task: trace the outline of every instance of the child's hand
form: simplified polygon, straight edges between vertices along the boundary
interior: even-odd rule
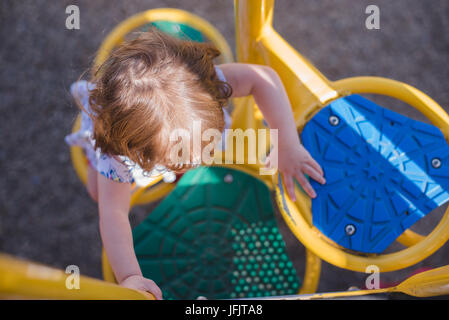
[[[270,155],[274,152],[278,152],[278,169],[283,175],[283,179],[285,187],[290,198],[294,201],[296,201],[294,189],[295,184],[294,179],[295,177],[304,190],[311,198],[315,198],[316,194],[305,175],[306,174],[313,179],[322,184],[326,182],[324,178],[324,174],[322,169],[319,164],[315,161],[301,143],[297,143],[296,147],[292,147],[287,144],[281,145],[277,148],[274,148],[267,160],[267,166],[273,166]]]
[[[120,284],[120,285],[128,288],[135,289],[142,291],[149,292],[154,295],[157,300],[162,300],[162,293],[160,289],[153,280],[148,279],[138,275],[133,275],[124,279]]]

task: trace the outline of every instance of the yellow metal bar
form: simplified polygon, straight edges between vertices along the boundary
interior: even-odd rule
[[[402,282],[397,286],[379,289],[350,291],[344,292],[322,293],[300,297],[296,297],[300,300],[324,299],[347,298],[353,296],[360,296],[374,294],[393,292],[401,292],[411,296],[420,297],[429,297],[440,296],[449,294],[449,266],[445,266],[416,274]]]
[[[270,66],[277,71],[284,85],[290,99],[297,126],[297,127],[302,128],[314,111],[324,106],[330,101],[338,97],[338,93],[332,87],[330,82],[309,62],[295,50],[270,26],[265,28],[257,45],[257,47],[264,59],[266,65]]]
[[[311,294],[306,294],[283,296],[260,298],[256,299],[283,300],[304,300],[327,299],[349,298],[349,297],[383,293],[400,292],[412,296],[424,298],[425,297],[430,297],[441,296],[449,294],[449,267],[447,264],[446,266],[440,267],[416,274],[406,279],[396,286],[379,289],[338,292],[334,292]]]
[[[250,63],[263,64],[263,59],[255,49],[255,44],[266,24],[271,24],[273,5],[274,7],[274,1],[257,0],[234,0],[235,19],[236,39],[236,53],[237,61],[245,63]]]
[[[404,233],[397,238],[396,241],[407,247],[410,247],[425,239],[425,237],[417,233],[412,231],[413,230],[407,229],[409,230],[405,230]]]
[[[284,84],[292,106],[297,126],[301,126],[306,121],[305,117],[328,100],[336,97],[337,92],[331,88],[327,79],[323,76],[304,58],[284,41],[272,28],[272,24],[274,5],[274,0],[234,0],[236,39],[236,54],[238,62],[267,65],[276,70]],[[232,114],[232,128],[245,130],[248,128],[256,129],[266,128],[263,124],[263,117],[253,98],[249,96],[239,103]],[[321,269],[321,260],[313,253],[306,249],[306,267],[303,285],[299,293],[311,293],[316,291],[319,281]],[[262,181],[264,177],[257,173],[262,164],[252,165],[245,164],[246,169]],[[258,150],[260,159],[261,154],[268,150]],[[270,190],[273,185],[269,183]]]
[[[71,146],[70,149],[71,159],[76,173],[83,184],[86,185],[87,183],[87,163],[86,158],[83,151],[81,147],[75,146]],[[79,130],[81,122],[81,114],[78,114],[72,129],[72,132],[75,132]]]
[[[311,251],[306,248],[306,267],[302,286],[297,294],[308,294],[317,292],[321,273],[321,259]],[[306,211],[304,216],[309,226],[313,226],[313,221],[311,211]],[[298,202],[302,194],[297,185],[295,187],[295,195]],[[306,205],[310,206],[311,204],[310,197],[305,200]]]
[[[102,272],[103,278],[106,282],[115,283],[116,285],[117,281],[112,268],[107,257],[104,247],[102,249]]]
[[[299,294],[307,294],[316,292],[318,288],[321,272],[321,259],[311,251],[306,249],[306,260],[305,264],[306,266],[304,274],[303,284],[299,291]]]
[[[270,65],[279,75],[285,87],[291,103],[297,126],[301,127],[307,122],[307,118],[318,108],[322,107],[331,100],[338,97],[338,93],[332,86],[330,81],[304,57],[287,43],[272,27],[274,0],[251,0],[243,1],[235,0],[236,19],[237,59],[241,62]]]
[[[148,293],[127,288],[84,276],[80,276],[79,281],[79,289],[75,288],[69,289],[68,283],[73,285],[70,278],[71,274],[67,274],[61,270],[49,267],[39,264],[14,258],[8,255],[0,254],[0,295],[2,298],[19,299],[59,299],[66,300],[70,299],[83,300],[114,300],[118,299],[141,300],[154,300],[154,297]]]

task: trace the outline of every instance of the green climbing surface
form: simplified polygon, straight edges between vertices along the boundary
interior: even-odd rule
[[[156,21],[145,25],[140,29],[143,31],[147,31],[150,26],[153,26],[162,31],[174,37],[184,40],[188,40],[200,42],[204,42],[205,40],[201,32],[185,24],[172,22],[168,21]]]
[[[300,281],[292,264],[287,255],[285,245],[276,223],[269,190],[263,183],[251,176],[239,171],[218,167],[201,167],[189,171],[181,178],[176,187],[143,222],[133,230],[135,251],[144,276],[154,280],[162,289],[165,299],[196,299],[199,295],[210,299],[219,299],[296,294],[300,285]]]

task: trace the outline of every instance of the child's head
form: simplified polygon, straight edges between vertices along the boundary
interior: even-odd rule
[[[193,121],[200,120],[202,131],[212,128],[222,131],[224,127],[223,107],[232,93],[231,87],[218,79],[213,64],[213,59],[221,53],[210,44],[179,40],[152,28],[148,32],[142,33],[135,39],[125,42],[114,50],[106,61],[96,70],[92,80],[96,86],[90,93],[90,104],[93,112],[94,128],[94,137],[97,147],[105,154],[126,156],[146,170],[152,169],[156,163],[171,169],[179,169],[179,164],[171,163],[170,152],[176,141],[170,142],[170,134],[176,129],[183,129],[191,132]]]

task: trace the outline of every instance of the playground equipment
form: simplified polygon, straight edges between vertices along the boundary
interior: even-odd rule
[[[309,62],[283,40],[272,27],[274,1],[235,1],[236,25],[237,61],[268,65],[275,69],[281,77],[291,100],[298,129],[309,150],[319,142],[314,134],[317,128],[312,127],[307,130],[306,125],[316,123],[318,128],[329,121],[341,121],[339,128],[351,120],[344,118],[344,110],[340,110],[340,117],[334,114],[340,105],[345,101],[347,110],[356,111],[356,104],[360,105],[358,112],[371,112],[375,111],[383,117],[364,131],[358,132],[358,139],[353,144],[363,145],[370,131],[375,131],[377,125],[388,122],[399,127],[408,120],[404,117],[377,106],[360,97],[350,95],[356,93],[370,93],[386,95],[401,100],[418,109],[432,121],[442,132],[435,128],[412,120],[407,124],[406,130],[416,129],[415,138],[424,146],[430,140],[431,148],[435,154],[428,161],[445,159],[447,152],[445,139],[448,133],[448,116],[439,105],[419,90],[397,81],[375,77],[359,77],[332,82],[327,79]],[[364,223],[359,224],[336,217],[343,225],[331,239],[327,237],[332,231],[326,229],[338,228],[333,224],[323,225],[319,231],[316,227],[319,214],[324,215],[323,221],[328,219],[330,209],[321,213],[316,211],[326,205],[329,199],[314,200],[313,222],[311,218],[311,200],[298,190],[296,204],[289,200],[285,193],[279,175],[275,176],[274,181],[278,203],[285,220],[293,232],[307,248],[319,257],[337,266],[356,271],[364,272],[369,265],[377,265],[381,271],[391,271],[404,268],[420,261],[434,252],[446,242],[449,236],[448,230],[447,213],[432,234],[427,237],[423,237],[407,229],[415,222],[431,210],[447,201],[448,197],[444,190],[448,182],[442,171],[421,170],[417,168],[412,174],[423,176],[421,182],[435,172],[438,177],[436,187],[431,190],[433,194],[422,193],[412,182],[408,181],[409,172],[393,171],[399,180],[405,175],[402,184],[406,183],[405,190],[395,190],[401,195],[405,192],[414,193],[416,198],[425,197],[429,201],[416,209],[408,199],[394,199],[393,204],[401,210],[401,220],[392,223],[388,215],[380,216],[387,208],[381,206],[384,200],[376,202],[377,206],[365,203],[358,207],[357,218]],[[263,119],[252,98],[248,97],[235,102],[235,108],[232,114],[232,128],[264,128]],[[410,248],[391,254],[379,254],[396,238]],[[329,185],[337,180],[338,171],[343,172],[345,168],[335,168],[332,172],[332,164],[322,163]],[[368,175],[374,179],[381,173],[375,171],[393,166],[386,160],[383,168],[368,168]],[[258,165],[245,165],[243,170],[256,178],[264,178],[257,175]],[[364,220],[364,212],[377,215],[379,220],[377,225]],[[329,113],[321,123],[316,121],[320,110]],[[425,166],[414,156],[403,160]],[[393,129],[385,128],[383,135],[392,140],[386,133],[392,134]],[[368,235],[363,238],[358,237],[362,232],[364,227]],[[360,121],[370,124],[369,114]],[[430,148],[421,148],[421,158]],[[389,141],[391,149],[395,149],[394,143],[402,141]],[[405,152],[417,152],[407,145]],[[269,188],[274,187],[269,181],[265,181]],[[355,136],[349,132],[344,138]],[[369,210],[366,205],[371,205],[374,209]],[[361,157],[368,157],[366,151]],[[337,238],[344,238],[339,244]],[[343,247],[345,241],[351,244]],[[317,266],[308,268],[318,270]],[[327,147],[330,141],[324,141]],[[391,195],[382,195],[383,199]],[[314,187],[321,190],[316,183]],[[325,236],[321,231],[327,231]],[[380,234],[380,240],[375,237]]]
[[[367,266],[376,265],[383,272],[403,269],[424,259],[440,248],[449,239],[449,215],[447,210],[436,228],[425,238],[408,228],[431,210],[448,201],[448,154],[449,116],[435,101],[417,89],[398,81],[376,77],[357,77],[331,82],[284,40],[272,27],[274,0],[235,0],[237,61],[271,66],[280,75],[289,96],[298,130],[305,145],[322,166],[328,183],[324,186],[313,185],[318,191],[318,198],[311,201],[299,187],[295,191],[297,200],[293,202],[287,195],[280,175],[259,176],[260,164],[224,165],[191,169],[177,183],[167,183],[159,176],[147,186],[139,189],[132,196],[131,205],[147,203],[167,196],[159,205],[133,232],[136,254],[144,274],[159,283],[167,298],[196,298],[199,294],[211,298],[249,298],[311,293],[316,291],[320,273],[320,258],[336,266],[354,271],[365,272]],[[132,31],[151,23],[167,32],[174,32],[198,41],[206,38],[214,43],[223,54],[223,62],[234,61],[229,47],[216,29],[200,18],[180,10],[157,8],[129,18],[111,32],[100,47],[95,63],[100,64],[117,44]],[[287,256],[285,245],[277,227],[270,198],[270,191],[275,191],[277,204],[287,225],[306,249],[306,268],[302,283]],[[233,100],[232,129],[265,128],[263,118],[252,97]],[[391,112],[357,95],[364,93],[384,95],[403,101],[422,112],[435,126],[426,125]],[[410,294],[410,282],[420,288],[429,288],[428,282],[437,279],[431,286],[434,295],[447,294],[448,269],[444,267],[434,271],[430,277],[418,276],[394,289]],[[354,180],[354,176],[345,175],[350,169],[374,191],[379,184],[392,192],[357,194],[347,180]],[[25,296],[17,281],[4,284],[18,275],[5,264],[8,277],[0,278],[0,292]],[[80,148],[72,147],[71,152],[75,169],[82,181],[86,182],[86,165]],[[394,138],[393,132],[402,132],[404,128],[413,134],[418,147]],[[376,141],[385,136],[383,143],[400,153],[396,160],[384,154]],[[339,203],[338,193],[333,196],[332,186],[336,186],[354,197],[346,201],[348,208]],[[339,159],[328,158],[326,152],[339,138],[350,144],[331,153]],[[409,248],[384,255],[384,250],[395,239]],[[115,282],[114,275],[103,252],[103,272],[106,281]],[[103,283],[93,284],[87,298],[102,298]],[[34,294],[44,293],[51,284],[44,281],[36,283]],[[71,298],[70,293],[60,286],[51,297]],[[135,293],[114,291],[116,298],[133,298]],[[354,212],[350,210],[358,198],[365,200]],[[381,180],[387,170],[394,182]],[[349,155],[357,156],[359,167],[352,163]],[[393,210],[380,210],[390,200]],[[376,166],[367,157],[375,157],[382,165]],[[22,281],[31,281],[20,272]],[[319,298],[339,296],[334,294]],[[412,165],[412,175],[408,169]],[[358,294],[376,293],[372,291]]]
[[[308,287],[317,285],[317,282],[303,286],[287,254],[285,245],[276,223],[269,190],[265,184],[243,172],[222,167],[201,167],[187,172],[177,184],[175,188],[148,216],[144,221],[133,230],[135,252],[143,273],[157,282],[167,299],[195,299],[199,296],[204,296],[210,299],[226,299],[230,298],[259,297],[270,295],[297,294],[302,286],[302,292]],[[112,280],[112,272],[105,273],[107,280]],[[102,263],[108,264],[105,258]]]
[[[285,245],[275,222],[274,209],[271,204],[269,190],[272,186],[270,175],[261,183],[257,166],[243,166],[229,165],[224,168],[195,169],[185,175],[177,184],[164,182],[161,177],[133,194],[131,204],[140,204],[158,199],[171,191],[170,195],[152,212],[144,222],[133,230],[136,254],[144,274],[155,280],[162,289],[166,298],[193,299],[200,295],[210,298],[233,298],[249,296],[253,297],[272,294],[301,293],[315,292],[319,281],[320,261],[310,252],[306,253],[306,269],[303,281],[299,281],[297,274],[285,251]],[[160,27],[176,36],[180,36],[178,25],[196,35],[196,39],[209,38],[224,54],[222,62],[233,62],[232,54],[222,36],[205,21],[184,11],[171,9],[156,9],[137,14],[118,25],[107,37],[101,46],[96,59],[96,65],[101,64],[112,49],[134,30],[140,30],[150,24]],[[251,99],[235,99],[232,128],[265,128],[261,114]],[[103,250],[103,274],[106,281],[116,282],[106,255]],[[84,164],[82,151],[74,147],[75,162]],[[255,215],[251,206],[258,206],[259,214]],[[253,187],[248,193],[242,182]],[[189,229],[196,231],[196,237],[189,235]],[[215,156],[225,158],[226,154],[219,154]],[[188,37],[188,34],[181,33],[181,37]],[[217,278],[211,285],[214,274]],[[149,230],[159,230],[155,234]],[[263,245],[267,248],[256,248]]]
[[[272,28],[273,2],[268,0],[259,2],[237,2],[237,26],[243,29],[248,28],[246,32],[237,32],[241,37],[237,42],[245,44],[238,61],[266,64],[277,70],[284,83],[293,107],[298,131],[303,134],[309,121],[321,116],[319,110],[330,110],[334,118],[328,117],[330,126],[346,121],[344,128],[352,126],[351,120],[339,114],[335,115],[335,106],[345,102],[341,99],[352,94],[367,93],[385,95],[402,101],[414,107],[427,117],[437,127],[432,127],[418,123],[410,129],[413,134],[417,131],[425,131],[434,149],[423,156],[424,164],[415,161],[409,154],[415,151],[408,146],[403,151],[401,146],[396,146],[390,142],[391,147],[400,153],[400,162],[415,166],[417,171],[409,175],[403,167],[395,170],[405,178],[409,192],[419,199],[421,197],[434,203],[427,210],[432,209],[448,200],[446,192],[448,180],[447,159],[447,142],[449,131],[449,116],[435,101],[419,90],[401,82],[377,77],[357,77],[332,82],[327,79],[304,58],[284,41]],[[300,192],[295,203],[285,194],[280,175],[275,175],[277,202],[288,225],[297,238],[310,250],[324,260],[339,267],[361,272],[371,265],[377,265],[381,272],[393,271],[408,267],[424,259],[440,248],[449,239],[449,215],[447,210],[437,227],[427,236],[423,237],[406,228],[397,240],[409,247],[397,252],[386,254],[375,252],[355,252],[350,245],[341,246],[347,239],[342,239],[327,229],[327,236],[307,220],[311,208],[319,206],[320,194],[311,207],[310,200],[304,193]],[[371,208],[358,207],[366,214],[362,218],[352,217],[354,222],[341,226],[330,226],[334,228],[342,227],[346,238],[353,239],[358,237],[362,231],[370,235],[376,233],[375,224],[371,219],[374,213],[380,212],[371,202]],[[386,221],[405,219],[420,206],[412,197],[407,197],[401,190],[382,195],[384,203],[397,195],[404,198],[397,201],[399,209],[395,208],[391,216]],[[341,208],[337,206],[333,213],[330,209],[324,214],[338,222],[347,221],[348,207]],[[374,135],[367,138],[379,139],[379,130],[375,130],[380,120],[361,113],[363,117],[360,122],[365,122]],[[386,118],[394,124],[400,125],[404,123],[398,115],[384,111]],[[333,164],[333,168],[327,163],[321,163],[326,176],[332,169],[345,171],[344,165]],[[355,134],[362,137],[361,148],[370,148],[364,131]],[[251,15],[251,26],[246,25],[242,17],[255,12],[263,13]],[[369,103],[363,103],[359,109],[351,108],[351,112],[359,113],[368,108]],[[405,223],[407,227],[416,220],[416,216]],[[391,157],[388,166],[398,167]],[[422,186],[412,181],[415,179],[424,183],[424,191]],[[436,194],[426,195],[430,188]],[[354,204],[356,198],[346,199]],[[336,140],[326,140],[326,145]],[[434,184],[435,189],[426,187]],[[346,154],[343,163],[349,159]],[[361,227],[357,232],[356,223]],[[370,169],[368,175],[375,174]],[[381,153],[382,149],[378,148],[376,152]],[[392,231],[390,226],[386,233]],[[318,185],[314,184],[315,188],[319,189]],[[314,211],[314,224],[316,216]]]
[[[99,280],[83,276],[79,280],[80,287],[67,289],[74,285],[68,275],[61,270],[0,254],[0,299],[78,299],[82,300],[93,299],[100,299],[105,300],[114,299],[153,300],[153,296],[147,293],[122,287]],[[297,300],[328,299],[339,299],[360,296],[398,292],[417,297],[426,297],[443,296],[449,294],[449,265],[416,274],[407,279],[396,286],[380,289],[364,290],[311,294],[276,296],[257,298],[253,297],[249,299]]]
[[[0,299],[50,299],[109,300],[119,299],[130,300],[154,300],[153,296],[145,292],[130,289],[103,281],[83,276],[76,280],[80,284],[78,288],[72,286],[76,285],[69,276],[71,275],[61,270],[32,262],[15,258],[8,255],[0,254]]]

